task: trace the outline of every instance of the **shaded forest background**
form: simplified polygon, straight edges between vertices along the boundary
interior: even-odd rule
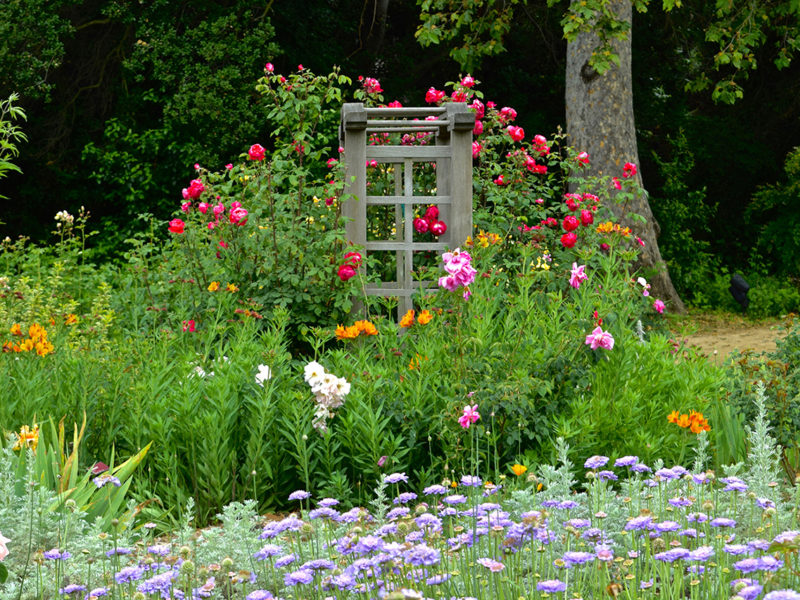
[[[24,235],[44,241],[53,228],[55,212],[86,207],[101,234],[93,238],[92,260],[118,259],[126,238],[143,225],[136,215],[147,212],[167,221],[197,163],[218,170],[256,142],[266,143],[270,136],[265,107],[253,86],[269,60],[279,73],[294,70],[300,64],[322,74],[339,64],[346,75],[378,77],[386,99],[409,105],[423,105],[425,90],[455,79],[460,73],[446,46],[422,48],[414,38],[420,11],[414,2],[322,0],[254,2],[60,0],[53,2],[10,0],[0,5],[0,99],[16,91],[29,119],[22,125],[28,137],[16,162],[24,172],[0,180],[0,195],[7,196],[0,210],[0,237]],[[791,151],[800,144],[800,69],[796,63],[779,71],[772,64],[772,45],[764,44],[758,67],[743,84],[744,97],[733,105],[715,104],[707,92],[685,93],[686,82],[713,65],[714,48],[704,42],[704,31],[712,16],[706,2],[690,1],[673,14],[656,10],[634,15],[633,40],[634,105],[643,180],[662,233],[659,242],[677,288],[684,298],[703,307],[723,301],[709,287],[725,288],[727,272],[741,271],[751,279],[793,289],[779,310],[793,309],[800,266],[800,155]],[[564,124],[564,77],[566,46],[560,25],[561,9],[529,5],[519,12],[501,54],[487,59],[473,74],[488,99],[516,109],[527,134],[550,134]]]

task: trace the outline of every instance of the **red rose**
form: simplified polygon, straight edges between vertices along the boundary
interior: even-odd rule
[[[253,144],[248,151],[248,155],[250,159],[256,161],[260,161],[264,159],[265,155],[265,149],[259,144]]]
[[[428,232],[429,228],[429,225],[427,220],[423,218],[414,218],[413,225],[417,233],[423,234]]]
[[[581,225],[577,218],[571,215],[567,215],[564,219],[562,223],[563,229],[567,232],[571,232],[577,229]]]
[[[594,221],[593,217],[593,213],[589,210],[585,209],[581,211],[581,223],[583,226],[587,226],[593,223]]]
[[[439,217],[439,211],[438,207],[434,206],[429,206],[426,211],[424,216],[427,220],[432,221],[430,220],[436,221]]]
[[[570,231],[570,232],[566,233],[561,236],[561,241],[562,245],[566,248],[570,248],[574,247],[577,241],[577,236],[574,232]]]
[[[355,268],[349,263],[345,263],[340,266],[338,270],[338,275],[341,281],[345,282],[355,276],[356,272]]]
[[[362,257],[360,253],[353,251],[347,252],[344,256],[346,264],[350,264],[354,267],[357,268],[361,265]]]
[[[444,234],[447,230],[446,224],[442,221],[434,221],[430,226],[430,230],[433,235],[440,236]]]
[[[172,233],[176,234],[180,234],[184,233],[185,223],[180,219],[177,218],[170,221],[169,224],[168,230]]]

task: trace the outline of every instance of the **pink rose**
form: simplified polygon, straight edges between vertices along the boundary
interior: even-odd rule
[[[665,305],[663,301],[659,299],[656,299],[653,304],[654,311],[655,309],[659,314],[663,314],[663,313],[665,309]]]
[[[7,538],[0,533],[0,561],[2,561],[8,556],[9,552],[7,548],[6,544],[12,540]]]
[[[225,208],[223,204],[220,202],[219,203],[213,206],[213,211],[214,215],[218,217],[219,216],[225,212]]]
[[[265,65],[264,70],[269,73],[275,72],[274,71],[274,66],[272,63],[268,62]]]
[[[201,180],[196,179],[191,181],[188,189],[183,189],[182,194],[185,199],[195,200],[199,198],[201,194],[205,191],[205,187]]]
[[[414,218],[413,225],[416,232],[422,234],[427,233],[429,229],[429,224],[427,220],[423,218]]]
[[[434,89],[436,88],[431,87],[426,93],[425,99],[427,103],[437,104],[444,98],[445,92]]]
[[[601,327],[597,326],[590,334],[586,336],[585,344],[590,346],[592,350],[596,350],[598,348],[603,348],[609,350],[613,349],[614,343],[614,339],[611,333],[603,331]]]
[[[470,106],[470,107],[474,109],[476,114],[476,119],[483,119],[485,112],[485,107],[483,103],[478,99],[474,99]]]
[[[578,162],[584,165],[588,165],[589,163],[589,157],[588,153],[584,151],[578,154],[577,159]]]
[[[500,120],[505,123],[515,120],[517,116],[517,112],[513,108],[507,107],[503,107],[500,111]]]
[[[472,146],[472,154],[473,158],[477,158],[480,153],[483,149],[481,144],[477,141],[473,141]]]
[[[508,126],[506,130],[509,135],[513,140],[518,142],[524,139],[525,135],[524,129],[522,127],[514,126]]]
[[[203,214],[205,214],[208,210],[210,206],[208,203],[204,202],[200,202],[198,205],[198,210]]]
[[[433,235],[437,236],[441,236],[446,232],[447,228],[446,224],[442,221],[434,221],[430,226],[430,230]]]
[[[351,264],[347,263],[341,265],[338,270],[338,275],[341,281],[345,282],[355,276],[356,272],[355,268]]]
[[[439,210],[437,206],[431,206],[427,208],[424,217],[429,220],[437,220],[439,217]]]
[[[593,213],[589,210],[585,209],[581,211],[581,225],[586,226],[593,224],[594,220]]]
[[[475,124],[473,130],[473,135],[477,136],[482,134],[484,130],[484,126],[482,121],[476,119]]]
[[[471,88],[475,85],[475,81],[473,77],[469,75],[463,77],[461,81],[462,86],[467,88]]]
[[[245,225],[247,221],[248,212],[245,208],[237,207],[230,211],[229,215],[229,219],[231,223],[236,225],[241,226]]]
[[[362,256],[359,252],[351,251],[344,255],[345,262],[351,264],[353,267],[358,268],[362,261]]]
[[[259,161],[263,160],[265,156],[265,149],[259,144],[253,144],[250,148],[248,152],[248,157],[249,155],[250,160]]]
[[[577,235],[573,232],[569,232],[562,235],[560,239],[562,245],[566,248],[570,248],[574,247],[577,241]]]
[[[184,232],[185,223],[181,219],[177,218],[170,221],[169,224],[168,229],[171,233],[176,234],[183,234]]]
[[[181,210],[186,213],[188,213],[190,211],[191,207],[191,202],[187,202],[189,201],[185,202],[181,205]]]
[[[622,189],[622,185],[620,181],[617,177],[613,177],[612,179],[612,183],[615,188],[615,189],[620,190]]]
[[[577,229],[580,225],[580,223],[576,217],[572,215],[567,215],[564,219],[562,223],[563,229],[567,232],[571,232]]]
[[[232,170],[233,168],[233,167],[232,163],[229,163],[225,165],[225,168],[228,170]]]
[[[501,174],[492,182],[496,184],[496,185],[501,186],[506,185],[503,174]]]
[[[623,167],[623,178],[630,178],[636,175],[638,171],[637,167],[634,163],[626,162]]]

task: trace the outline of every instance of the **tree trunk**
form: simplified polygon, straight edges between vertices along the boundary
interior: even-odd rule
[[[568,45],[566,75],[566,125],[571,145],[580,151],[588,152],[590,159],[589,174],[601,176],[606,175],[622,178],[623,163],[630,162],[639,165],[632,97],[631,50],[631,31],[626,41],[615,41],[614,47],[620,61],[619,67],[613,66],[601,76],[588,63],[591,53],[599,45],[595,34],[582,33]],[[623,205],[612,202],[608,203],[609,208],[622,223],[632,228],[646,244],[641,250],[637,266],[649,273],[652,295],[665,301],[673,312],[685,312],[685,308],[673,285],[657,244],[659,229],[649,205],[646,193]],[[632,5],[630,0],[613,0],[612,4],[618,17],[631,23]],[[648,223],[633,223],[625,215],[632,212],[643,216]],[[608,189],[603,195],[613,197],[614,189]],[[636,174],[636,179],[641,185],[641,174]]]

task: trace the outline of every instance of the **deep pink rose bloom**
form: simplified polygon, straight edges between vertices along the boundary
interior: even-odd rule
[[[637,174],[638,170],[636,165],[630,162],[626,162],[623,167],[623,178],[629,178],[634,176]]]
[[[180,219],[177,218],[170,221],[169,224],[168,229],[171,233],[176,234],[180,234],[184,233],[185,223]]]
[[[452,98],[454,102],[466,102],[467,98],[467,97],[466,93],[462,90],[456,90],[452,92],[451,97]]]
[[[185,202],[181,205],[181,210],[186,213],[188,213],[190,211],[191,207],[191,202],[187,202],[189,201]]]
[[[344,255],[345,262],[351,264],[353,267],[358,268],[362,261],[362,256],[359,252],[351,251]]]
[[[445,222],[436,220],[432,222],[430,226],[430,230],[432,234],[436,236],[440,236],[445,234],[447,230],[447,226]]]
[[[579,206],[580,199],[578,195],[574,194],[565,194],[565,202],[568,208],[572,212],[578,210]]]
[[[573,232],[569,232],[562,235],[560,239],[562,245],[566,248],[570,248],[574,247],[577,241],[577,235]]]
[[[653,306],[654,310],[660,314],[663,314],[665,307],[665,305],[663,301],[659,299],[657,299],[656,301],[655,299]]]
[[[355,276],[356,272],[355,268],[349,263],[345,263],[340,266],[338,270],[338,275],[341,281],[345,282]]]
[[[475,85],[475,81],[474,78],[469,75],[468,75],[463,78],[462,77],[461,84],[462,86],[467,88],[471,88]]]
[[[248,157],[249,155],[250,160],[259,161],[263,160],[265,157],[265,149],[259,144],[253,144],[250,148],[248,152]]]
[[[201,180],[197,179],[191,181],[188,189],[183,189],[182,192],[184,199],[188,199],[195,200],[199,198],[203,191],[205,191],[205,187]]]
[[[582,226],[587,226],[593,224],[594,220],[593,213],[589,210],[585,209],[581,211],[581,218],[580,218]]]
[[[426,97],[425,99],[427,103],[436,104],[440,102],[444,98],[445,92],[437,90],[432,87],[426,92]]]
[[[506,130],[510,137],[515,141],[520,141],[524,139],[525,135],[524,129],[522,127],[514,126],[508,126]]]
[[[439,217],[439,210],[437,206],[429,206],[426,210],[424,217],[429,220],[437,220]]]
[[[562,225],[563,229],[567,232],[571,232],[577,229],[580,225],[580,223],[576,217],[572,215],[569,215],[564,218]]]
[[[612,179],[612,183],[615,188],[615,189],[620,190],[622,189],[622,185],[620,181],[617,177],[613,177]]]
[[[485,112],[485,107],[483,103],[479,99],[475,99],[469,106],[474,109],[476,114],[476,119],[483,119]]]
[[[213,206],[213,212],[215,216],[219,216],[225,212],[225,208],[223,204],[220,201],[219,203]]]
[[[205,214],[208,210],[210,206],[208,203],[204,202],[200,202],[198,205],[198,210],[203,214]]]
[[[429,224],[427,220],[423,218],[414,218],[413,225],[416,232],[422,234],[427,233],[429,229]]]
[[[268,62],[265,65],[264,70],[269,73],[272,73],[274,70],[274,66],[272,63]]]
[[[482,134],[483,133],[484,127],[483,122],[477,119],[476,119],[473,131],[473,135],[477,136]]]
[[[240,207],[236,207],[231,210],[229,214],[229,219],[231,223],[241,226],[247,222],[248,211],[245,209]]]
[[[479,142],[475,141],[473,141],[472,146],[472,154],[473,158],[477,158],[480,153],[482,150],[482,146]]]
[[[507,107],[503,107],[500,111],[500,117],[501,121],[505,122],[509,122],[515,120],[517,116],[517,112],[513,108]]]
[[[503,174],[501,174],[492,182],[496,184],[496,185],[501,186],[506,185]]]
[[[611,333],[603,331],[601,327],[597,326],[590,334],[586,336],[585,344],[590,346],[592,350],[596,350],[598,348],[603,348],[609,350],[613,349],[614,343],[614,339]]]
[[[588,165],[589,163],[589,156],[587,152],[582,152],[578,154],[577,158],[578,162],[584,165]]]

